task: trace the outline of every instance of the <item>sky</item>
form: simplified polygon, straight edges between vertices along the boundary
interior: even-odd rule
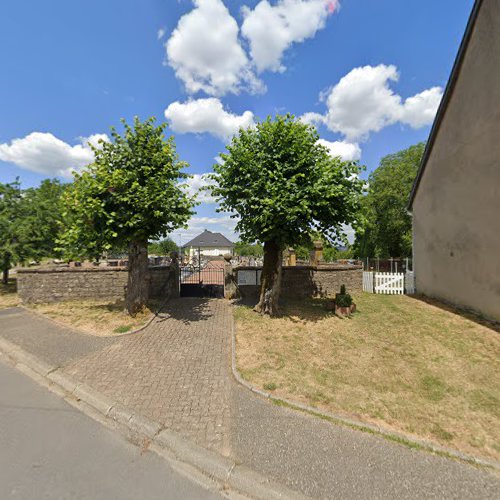
[[[66,182],[94,158],[88,143],[108,138],[110,125],[118,126],[122,117],[130,123],[135,115],[143,119],[153,116],[169,124],[168,134],[174,135],[180,157],[189,163],[190,193],[207,183],[205,177],[240,126],[247,127],[270,115],[290,113],[318,127],[322,142],[334,155],[366,165],[365,177],[378,166],[381,157],[427,139],[474,0],[172,0],[51,0],[47,2],[19,0],[3,3],[0,18],[0,182],[10,182],[19,177],[24,187],[37,186],[43,178],[58,178]],[[234,220],[216,211],[217,205],[204,194],[188,229],[175,232],[174,240],[183,244],[203,230],[219,231],[235,241]]]

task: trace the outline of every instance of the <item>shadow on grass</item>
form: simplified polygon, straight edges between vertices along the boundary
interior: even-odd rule
[[[332,298],[314,298],[292,299],[286,299],[282,298],[280,301],[280,318],[286,318],[293,322],[297,323],[306,321],[314,323],[325,319],[326,318],[334,316],[334,312],[326,309],[326,303],[331,302]],[[239,301],[235,304],[252,310],[258,301],[251,298],[239,299]],[[253,312],[257,315],[259,313]]]
[[[488,328],[500,334],[500,323],[483,317],[482,315],[473,311],[463,309],[438,299],[433,298],[422,295],[411,295],[407,298],[433,306],[445,311],[462,317],[475,323]]]
[[[15,295],[17,292],[17,282],[16,278],[9,278],[8,283],[9,284],[5,284],[2,282],[0,282],[0,295]]]

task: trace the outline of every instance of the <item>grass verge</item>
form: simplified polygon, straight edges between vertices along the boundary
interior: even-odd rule
[[[285,304],[282,317],[273,319],[257,315],[248,307],[240,306],[235,310],[237,365],[243,378],[257,386],[272,391],[277,396],[298,401],[329,412],[355,418],[391,430],[402,432],[477,456],[500,460],[500,335],[495,329],[453,312],[410,297],[361,294],[355,297],[359,311],[350,319],[340,319],[325,310],[321,299]]]
[[[16,289],[16,279],[10,279],[7,285],[0,282],[0,309],[18,306],[20,302]]]
[[[126,313],[124,301],[118,301],[114,302],[93,300],[81,300],[77,301],[73,301],[45,304],[35,304],[29,305],[30,309],[45,315],[58,322],[73,328],[79,329],[91,334],[101,336],[106,336],[125,333],[135,330],[145,325],[152,315],[156,304],[152,304],[141,313],[132,318]]]

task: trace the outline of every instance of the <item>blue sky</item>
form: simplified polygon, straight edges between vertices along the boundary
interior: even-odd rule
[[[359,160],[370,171],[376,168],[381,157],[427,138],[437,105],[445,87],[473,2],[469,0],[341,0],[195,0],[53,0],[46,2],[20,0],[3,5],[0,21],[0,58],[2,66],[0,85],[0,182],[10,182],[18,175],[25,187],[36,185],[44,178],[57,176],[69,181],[71,169],[80,168],[93,158],[86,142],[107,133],[122,117],[129,121],[136,115],[145,118],[152,115],[170,122],[181,158],[190,162],[189,172],[198,175],[208,172],[229,138],[240,125],[246,126],[270,114],[290,112],[316,125],[332,153]],[[183,242],[205,228],[234,237],[228,217],[215,212],[216,204],[204,202],[187,230],[180,233]],[[203,178],[195,177],[192,189],[204,183]]]

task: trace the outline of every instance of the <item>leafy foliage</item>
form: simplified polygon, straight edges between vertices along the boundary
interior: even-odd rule
[[[264,251],[262,245],[258,243],[254,244],[244,243],[246,242],[237,241],[234,250],[236,255],[243,256],[254,257],[258,258],[263,256]]]
[[[154,241],[149,243],[148,248],[149,253],[158,255],[163,256],[168,256],[172,252],[178,251],[178,246],[172,238],[168,237],[158,241]]]
[[[309,244],[311,230],[317,230],[331,239],[340,239],[340,224],[353,221],[362,184],[356,177],[359,172],[359,166],[352,162],[344,162],[329,155],[327,149],[317,143],[319,137],[315,127],[304,124],[289,114],[285,116],[278,116],[273,120],[269,117],[254,128],[242,129],[227,147],[228,153],[221,154],[222,162],[214,166],[215,173],[212,177],[216,183],[211,192],[220,199],[221,211],[235,212],[240,217],[236,228],[244,240],[265,242],[274,240],[281,248]]]
[[[165,124],[156,126],[154,117],[142,122],[136,117],[132,128],[123,121],[125,131],[121,136],[115,128],[111,128],[112,142],[100,141],[99,147],[93,147],[95,160],[82,174],[76,174],[72,187],[66,192],[64,201],[66,229],[61,238],[61,245],[69,257],[88,257],[99,258],[104,251],[120,247],[134,240],[146,241],[159,238],[186,224],[193,212],[194,203],[178,183],[188,177],[182,170],[188,165],[178,160],[173,139],[164,137]]]
[[[368,192],[361,202],[360,223],[357,228],[354,249],[356,255],[360,257],[400,257],[411,256],[412,248],[412,221],[407,209],[410,192],[420,164],[426,143],[420,143],[397,153],[386,156],[381,160],[380,165],[369,177],[369,187]]]
[[[352,162],[344,162],[339,158],[332,158],[325,147],[318,144],[319,135],[313,126],[307,125],[288,114],[258,123],[255,128],[241,129],[227,147],[227,153],[221,154],[222,162],[214,166],[212,193],[219,199],[221,211],[233,213],[239,218],[236,228],[244,241],[258,241],[264,244],[264,260],[260,299],[255,309],[264,314],[278,315],[278,301],[280,292],[282,251],[287,247],[309,246],[312,232],[318,231],[331,241],[343,240],[342,225],[353,222],[358,206],[358,198],[362,190],[362,183],[358,180],[359,166]]]
[[[39,187],[22,190],[18,179],[14,182],[9,184],[0,184],[0,270],[7,275],[8,270],[15,264],[25,262],[30,259],[39,259],[57,254],[55,246],[61,218],[61,196],[66,187],[56,180],[44,180]]]

